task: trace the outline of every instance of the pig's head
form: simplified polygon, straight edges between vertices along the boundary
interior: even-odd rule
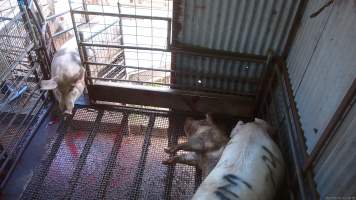
[[[258,125],[262,128],[272,137],[274,137],[276,134],[276,129],[271,126],[265,121],[261,119],[257,118],[256,117],[254,123]]]
[[[195,145],[199,146],[200,150],[205,151],[211,151],[219,149],[221,146],[225,145],[228,141],[228,137],[225,132],[218,127],[213,121],[211,114],[207,114],[206,119],[202,120],[194,120],[191,118],[187,118],[184,125],[184,130],[188,138],[190,138],[190,144],[194,146]]]
[[[198,130],[199,128],[211,126],[211,127],[215,126],[213,122],[212,117],[210,113],[209,113],[207,114],[206,115],[206,119],[202,120],[194,120],[193,118],[189,117],[185,120],[184,126],[184,130],[187,136],[189,136],[195,134]]]
[[[44,90],[53,90],[55,98],[56,98],[59,104],[59,107],[62,112],[67,115],[71,115],[74,107],[75,101],[80,97],[83,92],[85,86],[84,79],[85,70],[81,67],[79,74],[73,77],[67,78],[61,80],[57,77],[53,77],[49,80],[42,80],[40,84],[41,89]]]
[[[232,137],[241,131],[244,127],[250,125],[248,124],[253,124],[253,125],[258,127],[262,129],[268,133],[269,135],[273,137],[275,133],[276,132],[274,128],[270,126],[267,122],[261,119],[257,118],[255,118],[255,120],[253,122],[245,123],[242,121],[238,121],[238,122],[232,131],[230,137]]]

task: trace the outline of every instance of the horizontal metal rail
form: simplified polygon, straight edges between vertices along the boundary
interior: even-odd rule
[[[168,49],[160,48],[142,47],[137,46],[119,45],[104,44],[92,43],[84,42],[80,42],[79,45],[84,46],[98,47],[111,48],[119,48],[132,49],[139,50],[156,51],[161,51],[166,52],[170,51]]]
[[[90,11],[72,10],[72,13],[76,14],[89,15],[107,16],[116,17],[127,18],[144,19],[156,20],[171,21],[171,18],[167,17],[159,17],[153,16],[135,15],[126,14],[112,13],[100,12]]]

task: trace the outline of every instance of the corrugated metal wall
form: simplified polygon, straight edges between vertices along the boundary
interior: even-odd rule
[[[278,54],[281,54],[283,50],[299,4],[298,0],[192,0],[182,0],[177,18],[180,28],[173,35],[175,41],[187,45],[231,52],[247,53],[259,55],[267,55],[269,48]],[[178,86],[185,89],[202,88],[214,90],[229,93],[252,93],[256,92],[256,84],[254,81],[241,83],[236,81],[240,78],[255,79],[260,79],[265,64],[245,63],[228,60],[204,58],[195,56],[189,56],[182,54],[178,54],[175,65],[177,71],[198,71],[202,74],[214,75],[217,74],[225,76],[227,73],[229,76],[223,80],[215,78],[204,81],[200,78],[183,76],[177,76],[176,81]]]
[[[340,0],[336,1],[313,19],[308,16],[329,1],[326,0],[309,1],[295,40],[290,53],[287,59],[288,68],[302,123],[308,148],[308,152],[311,152],[342,100],[353,81],[356,77],[356,64],[355,60],[356,50],[356,2],[352,0]],[[355,105],[348,115],[341,126],[337,131],[335,136],[329,144],[326,150],[314,169],[317,188],[323,200],[328,195],[330,196],[347,197],[351,195],[356,195],[356,173],[355,169],[356,159],[356,154],[355,147],[356,143],[355,126],[356,122],[355,115]]]
[[[311,151],[333,114],[336,110],[347,90],[356,76],[356,64],[355,60],[356,50],[356,22],[355,1],[349,0],[341,0],[337,1],[330,7],[325,9],[321,14],[314,18],[309,18],[310,14],[322,6],[327,0],[310,1],[306,9],[306,13],[302,20],[302,23],[288,58],[287,62],[296,100],[301,117],[301,122],[304,130],[309,153]]]
[[[356,197],[356,172],[355,168],[356,164],[356,108],[355,103],[336,132],[334,137],[323,154],[315,168],[315,180],[317,184],[317,188],[321,196],[321,199],[324,199],[328,196],[332,197],[339,196],[349,197],[351,196]]]

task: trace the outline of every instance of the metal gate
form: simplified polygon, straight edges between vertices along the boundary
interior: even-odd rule
[[[0,188],[2,189],[6,183],[29,142],[30,142],[47,111],[49,105],[47,92],[39,91],[39,80],[49,78],[48,68],[54,48],[51,42],[51,36],[48,31],[42,15],[36,2],[28,1],[5,0],[0,2],[0,69],[0,173]]]

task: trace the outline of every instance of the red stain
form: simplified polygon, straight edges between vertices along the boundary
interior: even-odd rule
[[[47,127],[50,125],[56,124],[60,122],[60,118],[57,116],[53,116],[51,119],[51,121],[49,121]]]
[[[78,158],[79,156],[79,151],[75,143],[75,140],[77,140],[81,138],[83,138],[84,133],[82,132],[75,132],[71,133],[69,132],[67,133],[67,137],[65,141],[65,142],[68,147],[68,149],[71,154],[74,158]]]

